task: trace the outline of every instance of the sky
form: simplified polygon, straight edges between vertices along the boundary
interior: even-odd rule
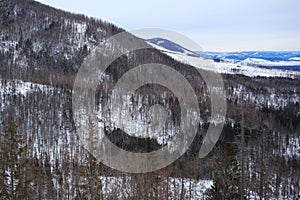
[[[242,51],[259,50],[263,51],[268,50],[300,50],[300,0],[250,0],[246,1],[242,0],[185,0],[122,0],[118,1],[108,0],[36,0],[45,4],[74,13],[78,13],[97,18],[110,22],[129,31],[142,28],[157,28],[173,30],[186,36],[198,43],[205,51]]]

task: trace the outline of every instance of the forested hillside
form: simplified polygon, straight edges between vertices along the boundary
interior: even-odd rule
[[[72,93],[75,77],[85,57],[97,46],[102,44],[111,36],[125,30],[107,22],[55,9],[30,0],[0,0],[0,199],[225,199],[239,199],[242,194],[245,199],[299,199],[300,190],[300,79],[252,77],[233,74],[222,74],[225,84],[227,111],[224,128],[217,144],[209,155],[202,159],[197,156],[202,140],[210,123],[216,123],[211,117],[211,107],[207,87],[203,79],[192,66],[181,63],[154,49],[140,50],[128,53],[112,63],[107,71],[107,76],[98,87],[96,98],[98,109],[99,124],[105,128],[105,134],[116,145],[131,152],[149,152],[160,148],[173,139],[179,125],[180,111],[178,100],[174,94],[164,87],[157,85],[140,87],[132,97],[130,107],[134,119],[146,122],[149,108],[155,104],[159,104],[165,108],[168,115],[166,128],[164,135],[145,139],[130,136],[114,125],[112,117],[101,120],[102,114],[108,110],[113,88],[120,77],[130,69],[140,64],[155,62],[171,66],[186,78],[196,93],[199,102],[201,121],[197,134],[190,148],[181,158],[171,165],[158,171],[144,174],[123,173],[105,166],[84,148],[80,144],[73,117],[72,104]],[[88,132],[97,126],[85,119],[90,126]]]

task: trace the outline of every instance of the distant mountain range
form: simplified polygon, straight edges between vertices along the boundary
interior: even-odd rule
[[[300,51],[245,51],[243,52],[206,52],[212,59],[216,60],[225,61],[238,62],[242,62],[245,64],[255,65],[269,67],[294,70],[300,70]],[[201,54],[202,52],[198,51],[197,53]]]
[[[161,38],[153,38],[147,40],[147,42],[175,53],[181,53],[185,54],[189,56],[198,57],[198,56],[210,58],[217,62],[238,63],[245,65],[254,66],[275,68],[293,70],[300,70],[300,51],[253,51],[231,52],[213,52],[193,51],[186,48],[174,42],[167,39]]]

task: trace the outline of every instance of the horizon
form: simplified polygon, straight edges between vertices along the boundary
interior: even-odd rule
[[[220,53],[235,53],[252,52],[295,52],[300,53],[300,49],[298,50],[250,50],[234,51],[215,51],[205,50],[205,52]],[[175,41],[173,41],[166,37],[155,37],[151,38],[143,38],[147,40],[152,39],[158,38],[159,39],[169,40],[169,41],[179,45],[183,47],[183,48],[187,48],[186,47],[180,44]],[[192,51],[196,52],[201,52],[201,50],[196,50],[198,49]],[[188,50],[190,50],[189,48]]]
[[[107,2],[100,2],[93,0],[87,0],[83,3],[77,0],[71,1],[47,0],[35,0],[46,5],[74,13],[81,14],[110,22],[129,31],[141,28],[154,27],[176,31],[196,41],[205,51],[218,52],[268,51],[300,51],[300,27],[295,25],[295,22],[300,21],[300,13],[297,11],[300,6],[300,2],[296,0],[289,0],[284,2],[267,0],[263,2],[256,0],[249,2],[241,2],[237,0],[230,0],[225,2],[218,0],[200,2],[193,0],[187,4],[178,0],[160,2],[156,0],[149,2],[141,2],[136,0]],[[196,49],[190,49],[195,51]]]

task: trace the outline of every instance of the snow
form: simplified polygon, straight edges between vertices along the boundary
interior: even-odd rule
[[[283,66],[300,65],[300,62],[296,61],[291,61],[273,62],[260,59],[247,59],[241,62],[233,63],[235,62],[210,62],[206,59],[201,57],[196,57],[188,55],[185,51],[185,53],[174,52],[159,46],[148,42],[152,46],[176,60],[183,63],[188,64],[200,69],[212,71],[219,73],[230,74],[239,74],[244,75],[250,77],[281,77],[296,78],[300,77],[300,72],[296,71],[280,69],[267,68],[254,66],[250,66],[249,63],[262,65],[269,66]]]
[[[166,187],[169,189],[168,194],[168,199],[180,199],[182,192],[183,192],[184,199],[189,199],[193,200],[200,199],[205,199],[205,193],[207,189],[211,188],[213,184],[213,180],[198,180],[187,178],[163,177],[159,177],[157,184],[165,189]],[[101,176],[100,178],[103,186],[102,189],[104,197],[107,198],[112,197],[109,195],[114,195],[120,199],[125,197],[126,198],[132,197],[137,192],[133,190],[137,189],[139,188],[133,188],[132,181],[133,181],[130,176],[122,177],[105,176]],[[159,193],[155,195],[162,195]],[[183,188],[181,187],[183,183]],[[166,194],[161,194],[164,195]]]
[[[238,104],[240,104],[244,101],[247,101],[248,104],[256,105],[254,106],[257,107],[261,108],[267,105],[268,108],[272,108],[273,109],[278,110],[282,109],[286,107],[288,103],[295,104],[300,102],[300,98],[296,93],[292,94],[288,94],[278,91],[274,89],[269,89],[268,94],[258,93],[254,93],[251,91],[247,91],[247,90],[244,86],[239,84],[236,88],[235,86],[232,91],[230,89],[229,93],[231,94],[227,94],[227,98],[229,99],[233,99],[237,98],[238,100]]]
[[[16,49],[15,48],[18,43],[18,41],[2,41],[0,44],[0,50],[4,52],[4,53],[8,52],[12,49]]]
[[[214,71],[218,73],[233,74],[239,74],[251,77],[286,77],[293,78],[300,77],[300,72],[288,70],[278,69],[263,68],[261,67],[249,66],[240,64],[221,62],[214,62],[213,64],[209,65],[204,65],[202,64],[206,63],[203,58],[193,57],[185,55],[176,54],[170,53],[166,53],[170,56],[175,59],[184,63],[189,64],[200,69],[209,70]]]
[[[27,93],[32,92],[38,90],[42,91],[51,90],[52,92],[53,88],[53,87],[46,85],[38,84],[30,82],[25,82],[18,80],[14,81],[10,81],[5,84],[3,80],[0,79],[0,95],[2,96],[8,94],[20,94],[24,96],[26,96]]]
[[[42,48],[42,43],[38,41],[34,41],[36,42],[33,42],[33,50],[36,54],[37,53],[42,50],[43,46]]]
[[[299,66],[300,64],[300,57],[298,61],[296,61],[298,59],[294,59],[296,60],[294,61],[270,61],[262,59],[254,58],[248,58],[239,63],[243,64],[248,65],[246,64],[251,64],[265,66],[270,66],[268,67],[275,66]]]
[[[294,57],[292,58],[288,59],[291,60],[300,61],[300,57]]]
[[[109,106],[105,105],[100,105],[97,113],[97,117],[99,121],[98,126],[101,127],[105,127],[111,130],[115,129],[120,128],[125,131],[128,135],[143,138],[149,138],[154,139],[160,144],[166,144],[170,142],[169,139],[175,136],[179,131],[179,127],[175,126],[167,117],[167,112],[171,112],[168,108],[162,109],[159,121],[162,124],[156,124],[155,126],[151,126],[150,120],[151,118],[151,112],[148,112],[144,106],[143,108],[143,97],[138,95],[132,99],[137,99],[136,105],[130,100],[132,96],[127,96],[123,97],[122,105],[116,104],[118,105],[113,106],[112,103],[108,103]],[[108,99],[115,99],[119,97],[111,97]],[[130,115],[127,115],[129,111]]]
[[[300,138],[298,137],[291,137],[290,136],[289,141],[288,145],[287,145],[284,153],[282,154],[287,158],[292,158],[294,156],[298,158],[300,158]]]
[[[160,41],[158,42],[156,43],[158,44],[154,44],[150,42],[146,42],[155,48],[163,52],[167,53],[180,54],[185,55],[191,57],[190,55],[195,55],[195,57],[199,57],[199,56],[195,54],[195,53],[184,48],[181,48],[181,49],[183,52],[184,53],[172,51],[165,48],[159,45],[161,44],[165,42],[166,41]]]
[[[165,43],[165,41],[161,40],[162,41],[158,41],[157,44],[158,45]]]
[[[77,33],[80,34],[85,34],[85,33],[87,29],[87,24],[85,23],[80,23],[74,22],[73,24],[75,28],[76,26]]]

